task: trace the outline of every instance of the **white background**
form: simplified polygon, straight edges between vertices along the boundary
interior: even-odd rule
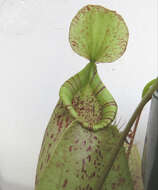
[[[101,78],[113,95],[118,103],[119,109],[118,120],[121,119],[120,126],[126,123],[140,100],[142,90],[146,82],[156,77],[157,73],[157,0],[100,0],[96,1],[84,0],[11,0],[0,0],[0,190],[33,190],[37,162],[43,135],[51,114],[55,106],[59,96],[59,90],[62,83],[85,66],[88,62],[84,58],[80,57],[71,50],[68,40],[69,25],[73,17],[80,8],[87,4],[99,4],[116,11],[123,16],[128,26],[130,35],[129,41],[126,53],[115,63],[98,65],[98,70]],[[148,117],[149,105],[144,109],[135,141],[139,148],[142,154],[146,126]]]

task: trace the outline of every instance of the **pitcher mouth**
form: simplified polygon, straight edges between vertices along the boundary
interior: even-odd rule
[[[96,64],[90,62],[85,68],[65,82],[62,86],[59,94],[62,101],[64,105],[71,115],[73,117],[79,122],[81,123],[83,127],[87,128],[94,131],[99,129],[104,128],[110,125],[114,119],[116,115],[117,111],[117,105],[114,99],[110,93],[104,85],[100,79],[97,72]]]
[[[87,122],[90,127],[91,127],[99,122],[102,118],[102,107],[98,102],[95,96],[95,94],[91,88],[89,84],[88,83],[85,87],[76,93],[72,100],[72,105],[80,118],[85,122]]]

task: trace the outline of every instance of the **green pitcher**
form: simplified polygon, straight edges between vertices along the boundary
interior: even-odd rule
[[[117,145],[120,139],[121,135],[114,120],[117,112],[117,104],[105,85],[102,82],[98,74],[96,63],[106,62],[107,63],[113,62],[122,56],[126,49],[129,33],[126,25],[122,17],[114,11],[109,10],[101,6],[95,5],[87,5],[81,9],[73,19],[70,26],[69,39],[72,48],[75,52],[89,60],[89,63],[78,73],[65,82],[60,89],[58,102],[48,124],[44,137],[40,153],[36,175],[35,190],[116,190],[132,190],[134,189],[128,165],[128,161],[126,156],[124,147],[122,146],[106,180],[104,178],[104,173],[111,158],[112,151]]]

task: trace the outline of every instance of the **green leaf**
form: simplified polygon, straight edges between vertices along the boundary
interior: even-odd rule
[[[147,94],[149,90],[153,85],[156,81],[157,79],[158,78],[154,79],[147,83],[143,90],[142,94],[142,98]]]
[[[78,190],[82,189],[93,190],[101,190],[99,186],[103,183],[102,190],[111,190],[115,189],[120,190],[132,190],[132,183],[124,148],[122,147],[120,152],[111,170],[106,182],[104,182],[104,172],[111,157],[111,153],[114,147],[117,146],[120,136],[116,126],[112,126],[111,123],[115,116],[117,109],[116,103],[111,95],[105,87],[98,76],[95,64],[89,63],[83,70],[67,81],[63,84],[60,90],[60,99],[53,113],[47,128],[45,134],[40,153],[37,170],[35,190],[58,190],[62,189],[69,190]]]
[[[95,5],[87,5],[81,9],[73,19],[70,27],[69,38],[70,44],[73,50],[78,54],[88,59],[92,62],[112,62],[116,60],[121,57],[124,52],[125,52],[128,40],[129,32],[128,34],[128,29],[122,17],[114,11],[112,11],[101,6]]]

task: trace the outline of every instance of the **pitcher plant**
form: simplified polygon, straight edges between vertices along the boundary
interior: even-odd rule
[[[97,63],[110,63],[120,58],[124,53],[127,46],[129,35],[128,29],[124,20],[119,14],[114,11],[110,10],[98,5],[87,5],[81,9],[73,19],[70,26],[69,35],[69,41],[72,48],[75,52],[89,60],[88,64],[78,73],[65,82],[60,89],[59,96],[59,100],[54,110],[47,127],[44,137],[39,157],[36,175],[35,190],[125,190],[142,190],[143,186],[141,180],[140,170],[135,167],[139,160],[135,163],[132,159],[132,153],[137,161],[138,154],[135,148],[130,152],[131,156],[127,157],[126,151],[124,145],[131,128],[136,119],[158,85],[158,81],[156,79],[153,86],[145,91],[141,102],[132,116],[124,130],[121,133],[118,129],[117,122],[114,122],[118,109],[117,104],[113,97],[101,80],[97,71]],[[137,180],[134,180],[134,171],[137,172]]]

